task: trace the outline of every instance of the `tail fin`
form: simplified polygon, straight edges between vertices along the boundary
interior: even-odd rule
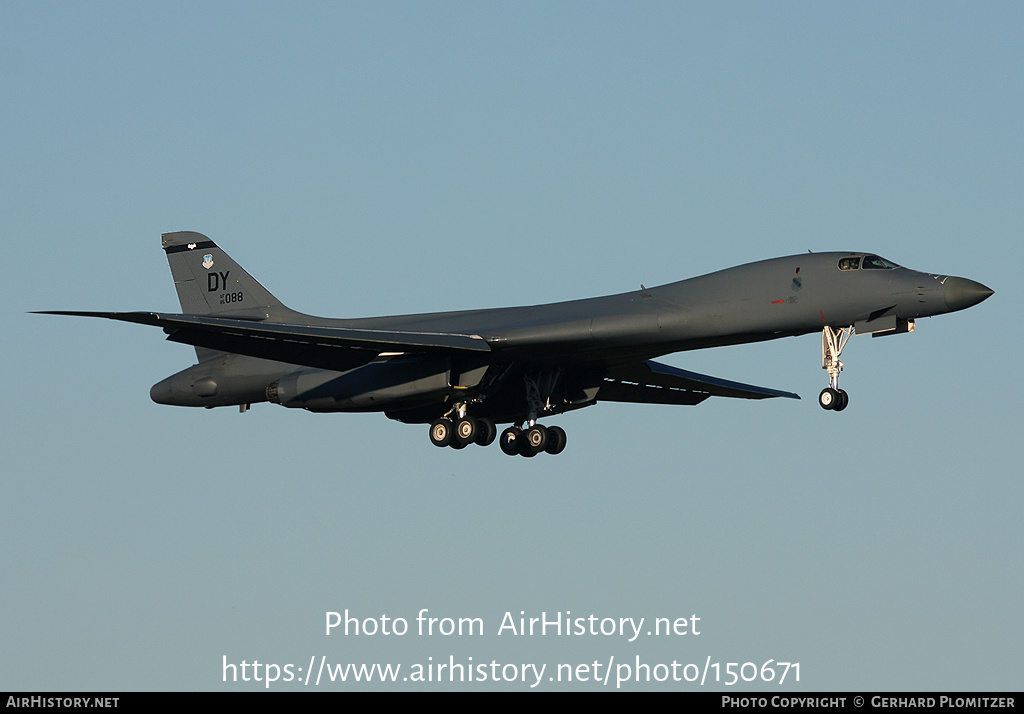
[[[286,307],[212,241],[200,233],[186,231],[162,234],[162,241],[183,313],[205,315],[212,314],[260,320],[267,319],[284,320],[295,313]],[[224,352],[196,346],[195,350],[199,361],[204,362],[226,356]]]
[[[186,231],[163,234],[162,240],[183,313],[203,315],[229,313],[234,316],[256,319],[280,318],[290,311],[211,240],[200,233]]]

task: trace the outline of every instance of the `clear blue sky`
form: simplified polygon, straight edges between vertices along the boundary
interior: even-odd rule
[[[801,662],[800,683],[737,685],[727,691],[1022,689],[1022,499],[1019,259],[1024,215],[1024,5],[1010,2],[798,3],[28,3],[0,2],[0,233],[5,238],[0,523],[0,690],[243,690],[261,685],[221,682],[222,662],[394,662],[548,663],[633,662]],[[676,366],[800,393],[803,402],[712,400],[696,408],[606,404],[561,417],[570,445],[559,458],[508,459],[495,448],[456,451],[431,448],[425,431],[374,415],[313,415],[264,404],[244,413],[159,407],[148,400],[149,385],[192,363],[195,354],[147,327],[25,313],[43,309],[178,310],[159,235],[177,229],[207,233],[288,305],[313,314],[350,317],[564,300],[669,282],[749,261],[811,250],[864,250],[914,268],[974,278],[997,293],[970,311],[919,321],[916,333],[882,340],[855,337],[844,355],[851,406],[841,414],[823,412],[814,402],[825,381],[816,336],[672,356]],[[701,617],[701,636],[667,638],[496,636],[503,614],[569,612],[581,617]],[[485,637],[325,637],[323,613],[348,609],[362,617],[480,617]]]

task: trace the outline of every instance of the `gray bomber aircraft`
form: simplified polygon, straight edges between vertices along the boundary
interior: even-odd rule
[[[965,309],[986,299],[994,291],[973,280],[909,270],[873,254],[832,252],[805,254],[750,263],[675,283],[615,295],[534,306],[353,319],[330,319],[310,316],[287,308],[205,235],[178,231],[161,237],[183,313],[47,311],[51,314],[92,316],[162,327],[168,340],[195,346],[198,363],[153,385],[150,398],[161,404],[202,407],[239,406],[244,413],[251,403],[263,401],[318,412],[382,412],[404,423],[430,423],[430,441],[438,446],[490,445],[498,435],[495,424],[512,423],[500,436],[500,447],[508,455],[560,454],[567,442],[564,429],[539,424],[540,419],[605,401],[695,406],[711,396],[757,399],[777,397],[800,399],[796,394],[697,374],[653,361],[664,354],[821,332],[822,364],[830,380],[818,397],[822,408],[842,412],[850,398],[838,385],[842,350],[852,334],[891,335],[914,331],[915,319]]]

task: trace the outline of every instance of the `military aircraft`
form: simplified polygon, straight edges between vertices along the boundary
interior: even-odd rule
[[[533,306],[354,319],[331,319],[310,316],[287,308],[206,236],[193,232],[171,232],[161,237],[183,313],[45,311],[49,314],[91,316],[162,327],[169,341],[193,345],[199,362],[153,385],[150,398],[161,404],[204,407],[239,406],[242,412],[261,401],[318,412],[382,412],[403,423],[430,423],[429,438],[437,447],[489,446],[497,436],[496,424],[512,423],[500,436],[500,449],[509,455],[559,454],[566,446],[566,433],[561,427],[541,425],[538,420],[605,401],[695,406],[712,396],[750,399],[799,398],[796,394],[693,373],[652,360],[665,354],[821,332],[823,366],[830,380],[818,397],[821,408],[842,412],[850,399],[839,386],[840,356],[851,334],[892,335],[914,331],[916,319],[969,308],[994,293],[974,280],[909,270],[873,254],[836,252],[810,253],[755,262],[679,282],[615,295]]]

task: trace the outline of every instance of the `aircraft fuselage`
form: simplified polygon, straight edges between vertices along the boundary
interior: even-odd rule
[[[841,412],[849,397],[838,385],[841,350],[853,332],[878,336],[913,331],[915,319],[968,308],[993,294],[990,288],[968,279],[914,271],[865,253],[811,253],[754,262],[678,282],[614,295],[539,305],[351,319],[320,318],[289,309],[204,235],[188,232],[164,234],[163,242],[183,313],[60,312],[162,326],[169,340],[194,346],[199,362],[153,385],[151,398],[161,404],[210,407],[268,402],[315,411],[380,411],[403,422],[431,422],[431,441],[439,446],[493,442],[496,423],[513,423],[502,435],[502,449],[511,454],[559,453],[566,443],[563,429],[538,426],[537,419],[605,401],[693,405],[713,396],[751,399],[800,398],[792,393],[698,374],[652,361],[655,357],[676,352],[821,332],[823,368],[829,372],[829,386],[818,396],[821,407]]]
[[[669,284],[615,295],[531,306],[340,320],[313,319],[319,324],[368,329],[476,334],[487,340],[495,354],[547,361],[605,362],[631,357],[653,357],[680,351],[744,343],[819,332],[824,325],[845,326],[869,319],[879,309],[906,321],[969,307],[974,301],[952,309],[945,298],[950,292],[945,283],[977,282],[902,268],[838,270],[840,259],[865,254],[829,252],[798,255],[755,262]],[[992,292],[980,285],[978,294],[986,296]]]

